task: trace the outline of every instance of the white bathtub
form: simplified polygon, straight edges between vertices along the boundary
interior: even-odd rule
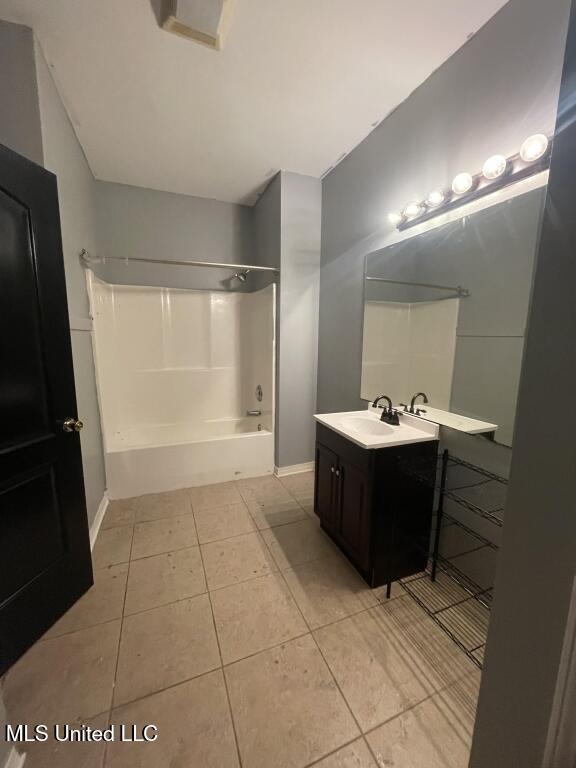
[[[200,425],[168,424],[134,427],[122,432],[115,432],[106,442],[105,464],[109,499],[118,499],[250,477],[272,474],[274,466],[274,435],[269,429],[270,416],[258,418],[220,419],[204,422]],[[263,428],[256,432],[258,424]]]

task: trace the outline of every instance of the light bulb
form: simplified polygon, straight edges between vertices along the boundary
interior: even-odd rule
[[[454,179],[452,183],[452,189],[454,193],[458,195],[462,195],[470,191],[473,185],[474,181],[472,175],[466,172],[457,175]]]
[[[543,134],[535,134],[526,139],[522,145],[520,152],[520,156],[524,162],[530,163],[534,162],[544,156],[548,148],[549,142],[548,138]]]
[[[403,211],[403,216],[408,219],[412,219],[418,216],[422,213],[422,206],[418,201],[413,201],[408,203],[405,207]]]
[[[489,180],[493,180],[498,178],[503,175],[506,170],[507,164],[506,158],[502,155],[494,155],[487,160],[484,164],[482,173],[485,178]]]
[[[390,224],[394,226],[398,226],[403,220],[403,218],[402,214],[394,212],[393,212],[388,215],[388,220]]]
[[[446,197],[445,192],[441,189],[436,189],[429,193],[426,199],[426,203],[428,207],[433,208],[440,206],[445,201]]]

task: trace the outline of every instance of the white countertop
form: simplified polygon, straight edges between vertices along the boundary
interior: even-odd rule
[[[429,441],[438,439],[439,429],[438,425],[430,421],[407,414],[399,412],[400,426],[393,426],[379,420],[383,410],[370,407],[366,410],[325,414],[318,414],[314,416],[317,421],[365,449],[376,449]]]
[[[469,434],[480,434],[494,432],[498,429],[498,425],[471,418],[454,413],[434,408],[420,402],[417,406],[426,412],[416,418],[433,422],[437,424]]]

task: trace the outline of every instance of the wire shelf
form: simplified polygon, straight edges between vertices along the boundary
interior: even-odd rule
[[[507,482],[505,478],[452,455],[445,450],[438,460],[436,477],[432,482],[429,475],[412,465],[403,468],[405,473],[414,479],[431,487],[431,482],[438,495],[438,507],[435,514],[436,522],[432,549],[428,549],[429,563],[426,571],[419,575],[400,580],[404,589],[414,600],[473,662],[477,667],[482,668],[493,588],[478,583],[452,561],[484,549],[495,552],[499,549],[497,544],[444,510],[445,499],[448,499],[499,528],[503,526],[503,515]],[[439,554],[442,532],[451,526],[456,526],[474,539],[478,546],[450,557]]]
[[[454,601],[446,604],[442,604],[442,596],[451,593],[445,588],[440,588],[440,597],[435,598],[433,592],[421,589],[421,585],[425,583],[429,587],[435,588],[440,582],[431,582],[427,573],[419,578],[401,580],[403,589],[478,668],[482,668],[484,648],[489,617],[489,609],[482,603],[469,596],[464,590],[462,595],[454,595]]]
[[[484,469],[445,452],[438,459],[441,477],[438,481],[438,471],[433,482],[433,489],[440,494],[499,527],[503,527],[503,516],[506,492],[508,481],[501,476]],[[431,487],[431,482],[428,475],[413,465],[403,466],[404,473],[419,482]],[[489,497],[493,502],[488,505],[480,504],[481,496]],[[467,469],[467,473],[459,479],[459,468]]]
[[[495,550],[499,550],[499,546],[459,520],[445,512],[444,511],[443,520],[447,521],[449,526],[453,525],[465,531],[469,535],[474,538],[483,546],[485,546]]]

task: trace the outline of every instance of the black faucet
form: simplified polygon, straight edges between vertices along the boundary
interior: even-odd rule
[[[393,407],[391,399],[388,396],[384,395],[378,395],[375,399],[372,404],[372,407],[376,408],[381,400],[386,400],[388,404],[388,408],[390,411]],[[381,407],[382,409],[382,406],[378,406]]]
[[[391,399],[385,395],[378,395],[372,403],[372,407],[378,407],[383,408],[380,420],[391,425],[399,426],[399,419],[398,412],[393,407]],[[388,405],[384,408],[378,405],[380,400],[386,400]]]
[[[411,400],[409,411],[409,413],[417,415],[422,412],[425,413],[425,411],[420,411],[420,409],[415,409],[415,402],[419,397],[423,397],[423,403],[426,404],[429,402],[425,392],[421,392],[414,395]]]

